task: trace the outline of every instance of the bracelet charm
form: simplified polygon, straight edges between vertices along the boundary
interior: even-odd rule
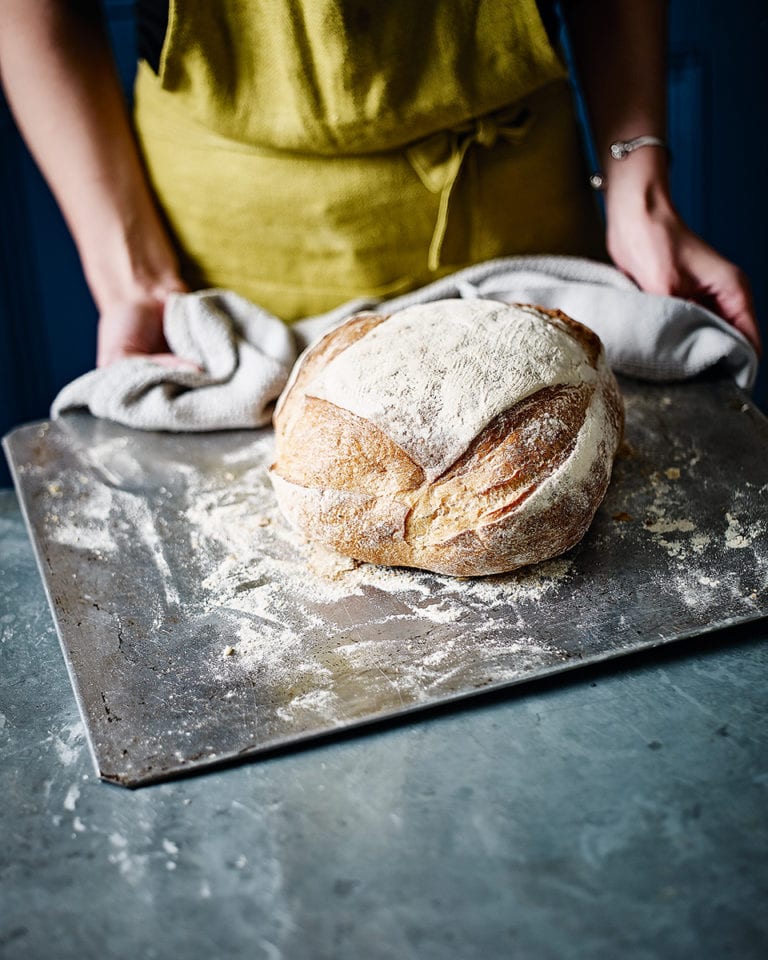
[[[666,142],[660,138],[648,135],[644,135],[625,141],[616,141],[610,145],[610,152],[611,158],[619,161],[624,159],[632,152],[643,147],[650,146],[661,147],[670,152]],[[605,185],[605,174],[598,172],[594,172],[589,179],[590,184],[594,190],[602,190]]]

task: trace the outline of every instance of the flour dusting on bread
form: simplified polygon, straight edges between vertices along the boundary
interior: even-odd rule
[[[404,309],[333,358],[306,388],[307,395],[328,401],[377,425],[421,467],[430,483],[446,471],[495,416],[539,390],[554,383],[566,385],[593,382],[596,374],[578,341],[556,323],[542,323],[540,315],[532,308],[479,299],[470,301],[453,299],[426,303]]]
[[[275,418],[277,454],[271,473],[281,510],[303,534],[356,559],[465,576],[504,572],[558,555],[582,538],[607,488],[623,425],[623,409],[618,389],[596,334],[559,312],[531,306],[459,300],[417,305],[390,317],[359,316],[336,328],[305,354],[280,402]]]

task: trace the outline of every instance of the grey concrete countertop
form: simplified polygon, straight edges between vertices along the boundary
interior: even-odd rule
[[[0,955],[4,960],[146,958],[296,960],[429,960],[433,958],[543,960],[763,958],[768,937],[768,750],[765,623],[474,700],[467,704],[201,776],[130,792],[95,780],[66,670],[15,497],[4,491],[0,498]]]

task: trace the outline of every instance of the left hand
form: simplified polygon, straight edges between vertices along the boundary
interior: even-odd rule
[[[749,283],[743,271],[723,257],[688,227],[666,197],[656,197],[652,203],[633,204],[626,195],[621,200],[607,201],[607,249],[616,266],[633,279],[646,292],[681,297],[694,301],[716,313],[740,331],[761,355],[761,341]]]
[[[179,278],[172,276],[148,291],[134,290],[123,298],[103,303],[99,319],[97,346],[97,367],[103,367],[117,361],[131,357],[144,357],[165,367],[183,369],[200,370],[198,364],[191,360],[180,357],[170,351],[163,332],[163,318],[166,300],[171,293],[185,292],[187,288]]]

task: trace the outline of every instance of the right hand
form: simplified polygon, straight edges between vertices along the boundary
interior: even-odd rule
[[[180,281],[151,293],[139,295],[131,300],[112,304],[101,312],[98,329],[97,367],[104,367],[118,360],[129,357],[142,356],[162,365],[190,369],[199,369],[198,364],[177,356],[170,351],[163,333],[163,313],[166,299],[171,292],[185,292],[185,286]]]
[[[646,292],[684,298],[700,304],[718,315],[733,326],[749,341],[760,357],[762,351],[760,334],[748,280],[740,270],[707,244],[686,225],[667,197],[649,210],[630,203],[607,205],[608,215],[607,249],[616,266],[633,279]]]

